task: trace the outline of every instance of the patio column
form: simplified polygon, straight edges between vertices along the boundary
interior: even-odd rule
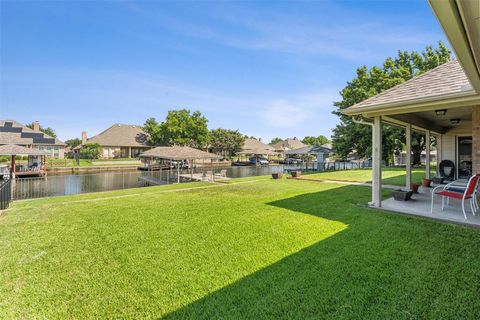
[[[473,107],[472,116],[472,173],[475,174],[480,173],[480,106],[475,106],[477,107]]]
[[[180,165],[178,160],[177,163],[177,182],[180,183]]]
[[[412,161],[411,157],[412,153],[411,146],[412,131],[412,127],[411,124],[407,124],[406,127],[406,186],[407,190],[411,190],[411,177],[412,173],[411,166]]]
[[[442,135],[437,135],[436,138],[436,152],[437,150],[436,157],[436,173],[437,177],[440,173],[439,172],[440,163],[442,160]]]
[[[425,168],[426,172],[426,178],[429,179],[430,179],[430,151],[431,153],[430,146],[430,132],[428,129],[425,134],[426,150]]]
[[[372,133],[372,156],[373,162],[372,167],[372,205],[376,207],[381,207],[381,202],[382,196],[381,191],[382,169],[382,125],[380,116],[374,117],[374,121]]]
[[[11,174],[12,178],[15,178],[16,168],[16,160],[15,155],[12,155],[11,162]]]

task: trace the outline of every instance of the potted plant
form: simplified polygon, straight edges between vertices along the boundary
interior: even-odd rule
[[[291,171],[291,176],[294,178],[300,177],[301,175],[301,171],[299,170],[295,170]]]
[[[414,193],[418,193],[418,189],[420,185],[417,183],[412,183],[411,186],[411,191]]]
[[[432,180],[431,179],[423,178],[422,181],[422,186],[427,188],[430,187],[430,186],[432,182]]]
[[[409,191],[398,189],[396,190],[394,190],[393,193],[394,200],[399,201],[406,201],[410,200],[413,193],[413,191]]]
[[[281,179],[283,177],[283,173],[272,173],[272,178],[275,179]]]

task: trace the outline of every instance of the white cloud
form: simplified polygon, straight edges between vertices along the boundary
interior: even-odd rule
[[[258,113],[260,116],[268,126],[279,128],[291,128],[298,127],[305,123],[321,119],[325,115],[329,116],[333,110],[333,102],[339,99],[337,95],[332,93],[336,91],[325,91],[298,96],[291,99],[286,99],[276,100],[270,103]]]

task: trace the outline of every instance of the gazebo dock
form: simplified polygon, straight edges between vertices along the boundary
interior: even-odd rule
[[[42,177],[46,175],[45,165],[46,153],[43,151],[36,149],[29,148],[13,144],[8,144],[0,146],[0,156],[11,156],[10,169],[9,168],[12,178],[27,177]],[[25,164],[16,164],[16,156],[28,156],[28,162]]]
[[[173,181],[179,183],[183,180],[192,181],[215,181],[215,179],[224,178],[223,176],[216,176],[213,170],[206,171],[204,167],[202,172],[195,172],[196,162],[200,160],[203,164],[208,159],[212,165],[213,160],[222,158],[221,156],[190,147],[182,146],[172,146],[168,147],[157,147],[150,150],[146,151],[138,156],[148,163],[147,167],[146,174],[138,178],[148,184],[164,184]],[[163,170],[165,174],[161,170],[154,171],[156,167],[165,168],[169,170]]]

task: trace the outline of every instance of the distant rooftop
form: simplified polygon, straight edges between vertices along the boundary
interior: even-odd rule
[[[143,131],[142,127],[137,125],[123,124],[115,124],[110,127],[97,135],[87,139],[87,143],[97,143],[102,146],[108,146],[131,147],[147,147],[147,134]]]
[[[8,144],[25,145],[65,145],[65,143],[56,138],[50,136],[40,131],[36,131],[14,120],[0,120],[0,145]]]
[[[276,150],[284,150],[297,149],[308,146],[301,141],[296,138],[287,138],[287,139],[280,141],[279,142],[272,145],[275,149]]]

